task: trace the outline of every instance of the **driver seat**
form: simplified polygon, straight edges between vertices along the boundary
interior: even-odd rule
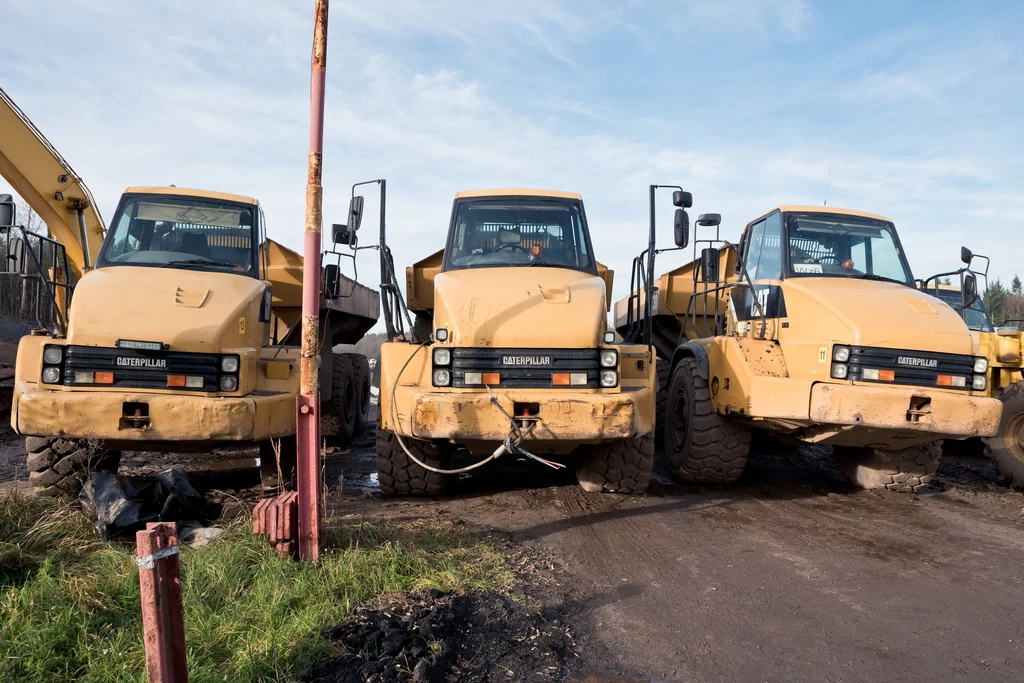
[[[499,248],[509,245],[521,245],[521,233],[519,228],[503,228],[499,228],[498,238]]]
[[[186,232],[182,234],[181,251],[192,254],[201,258],[211,259],[211,253],[209,248],[206,233]]]

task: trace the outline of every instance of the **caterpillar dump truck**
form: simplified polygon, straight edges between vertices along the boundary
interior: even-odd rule
[[[617,345],[606,321],[613,274],[596,260],[581,196],[573,193],[516,189],[460,192],[455,197],[445,248],[407,269],[407,303],[396,297],[395,305],[408,319],[408,333],[387,321],[389,340],[382,346],[380,360],[380,424],[377,437],[377,465],[380,488],[385,495],[435,495],[443,493],[456,475],[509,453],[558,468],[574,465],[579,483],[587,490],[638,494],[647,488],[653,464],[654,396],[653,354],[647,345]],[[471,465],[456,467],[452,458],[459,447],[477,458]],[[394,280],[385,290],[398,292]],[[386,317],[393,305],[384,303]]]
[[[10,195],[0,203],[0,225],[4,230],[8,268],[3,275],[41,280],[45,307],[54,312],[52,327],[37,320],[34,331],[19,342],[11,414],[12,429],[26,437],[30,481],[45,495],[73,494],[91,470],[116,470],[120,449],[184,451],[259,444],[265,485],[277,485],[294,460],[295,400],[299,384],[299,340],[303,257],[268,239],[263,211],[256,199],[228,193],[170,187],[130,187],[122,195],[108,231],[85,184],[6,94],[0,91],[0,173],[45,221],[53,240],[18,228]],[[379,314],[379,293],[342,276],[337,261],[323,269],[321,391],[324,436],[344,440],[366,423],[370,378],[365,357],[331,353],[333,344],[356,342],[376,322]],[[44,263],[38,256],[45,252],[52,258]]]
[[[670,471],[681,481],[732,482],[743,473],[755,428],[806,442],[832,445],[839,470],[861,487],[913,492],[925,487],[935,473],[942,453],[938,440],[996,436],[1003,404],[988,395],[988,359],[975,353],[970,333],[958,315],[917,289],[893,223],[882,216],[830,207],[780,206],[748,223],[737,246],[720,239],[720,215],[702,214],[696,227],[715,230],[713,237],[693,241],[693,261],[661,276],[652,287],[651,335],[663,369],[664,413],[660,424]],[[616,325],[628,335],[641,297],[632,295],[616,305]],[[676,244],[680,250],[689,244],[689,223],[682,208],[677,209]]]
[[[984,450],[1010,486],[1024,487],[1024,353],[1024,334],[1018,327],[1024,320],[1004,320],[1000,326],[994,326],[979,293],[978,280],[979,276],[987,283],[989,259],[962,246],[961,257],[964,267],[954,271],[933,275],[920,283],[923,290],[952,307],[961,317],[971,332],[976,354],[988,360],[987,382],[988,394],[1002,402],[1003,409],[998,432],[995,436],[983,440]],[[985,261],[984,270],[974,271],[972,267],[976,259]],[[943,284],[942,279],[946,279],[951,284]]]

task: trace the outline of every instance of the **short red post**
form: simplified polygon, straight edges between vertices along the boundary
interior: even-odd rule
[[[188,679],[184,632],[184,624],[176,523],[149,523],[146,530],[137,532],[137,558],[139,573],[147,678],[150,683],[187,683]]]

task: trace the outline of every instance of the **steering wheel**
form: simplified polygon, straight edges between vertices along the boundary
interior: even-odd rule
[[[516,249],[521,251],[524,253],[529,253],[529,250],[520,244],[504,244],[495,249],[494,252],[495,253],[499,252],[504,249]]]
[[[830,255],[826,255],[816,259],[812,259],[813,262],[817,264],[822,264],[823,261],[828,261],[836,263],[841,265],[844,261],[838,257]]]

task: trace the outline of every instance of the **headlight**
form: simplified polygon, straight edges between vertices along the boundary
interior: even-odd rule
[[[972,390],[978,391],[982,391],[986,389],[987,385],[987,380],[986,376],[982,374],[983,375],[974,375],[972,382]]]
[[[600,383],[602,387],[614,387],[617,383],[617,374],[615,371],[605,370],[600,373]]]
[[[45,367],[42,372],[42,380],[44,383],[53,384],[58,383],[60,379],[60,369],[56,367]]]
[[[230,392],[236,391],[238,387],[238,381],[237,377],[228,375],[229,376],[222,376],[220,380],[220,387],[221,391]]]
[[[447,348],[435,348],[433,351],[433,363],[436,365],[440,365],[445,366],[450,364],[451,360],[451,351]]]
[[[435,330],[435,340],[441,342],[446,341],[448,336],[448,332],[446,328],[439,328]]]
[[[237,373],[239,369],[239,358],[236,356],[224,356],[221,360],[221,371],[227,373]]]
[[[851,353],[850,347],[837,345],[833,349],[833,360],[840,363],[845,363],[849,361]]]
[[[59,365],[63,359],[63,351],[62,347],[51,346],[44,348],[43,359],[46,364]]]
[[[603,350],[600,355],[600,363],[602,367],[616,367],[618,363],[618,355],[616,351],[612,350]]]
[[[433,372],[433,384],[436,386],[449,386],[451,379],[451,375],[449,371],[444,369],[438,369]]]
[[[987,358],[983,357],[977,357],[974,361],[974,365],[973,372],[977,374],[983,374],[987,372],[988,366],[988,362]]]
[[[841,363],[833,363],[831,367],[831,377],[837,379],[845,379],[848,374],[848,365]]]

